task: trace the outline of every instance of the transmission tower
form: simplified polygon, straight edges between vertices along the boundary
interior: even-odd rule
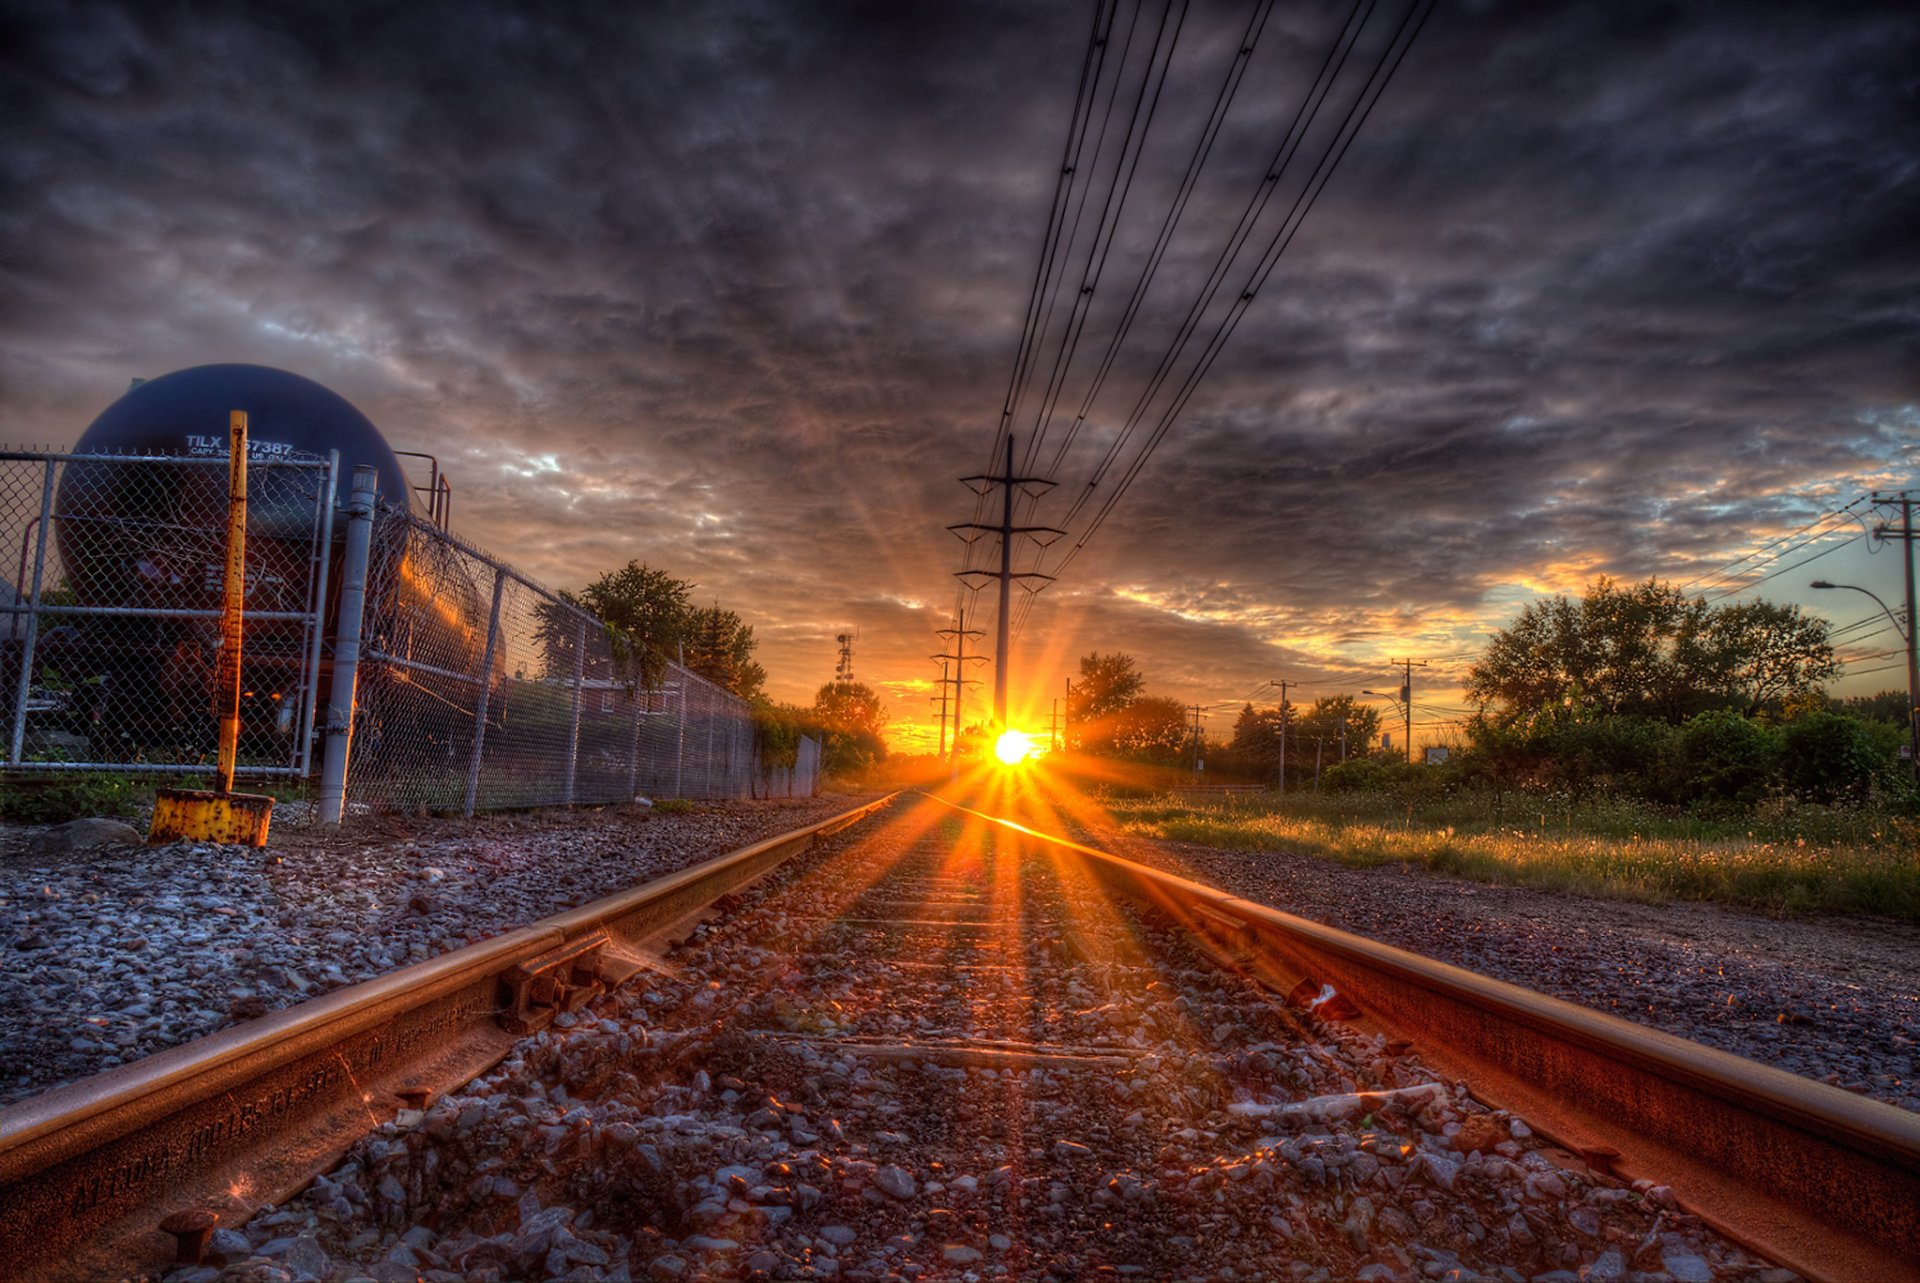
[[[1050,580],[1054,577],[1036,572],[1014,572],[1012,568],[1013,536],[1026,536],[1043,548],[1066,532],[1055,527],[1013,525],[1013,503],[1016,489],[1035,497],[1057,484],[1046,478],[1017,476],[1014,471],[1014,436],[1010,433],[1006,443],[1005,474],[964,477],[960,480],[981,496],[1000,486],[1003,496],[1001,519],[996,525],[969,521],[948,527],[970,545],[985,533],[999,534],[1000,570],[966,569],[954,573],[965,582],[979,576],[978,586],[993,578],[999,581],[996,659],[994,686],[994,720],[999,729],[1006,730],[1010,634],[1010,594],[1014,580]]]
[[[983,637],[982,630],[965,628],[957,617],[952,628],[937,631],[937,635],[948,640],[953,649],[930,657],[942,664],[943,746],[944,751],[946,688],[952,686],[953,756],[958,756],[960,734],[963,727],[962,714],[965,688],[980,684],[965,677],[965,664],[970,663],[985,663],[985,656],[967,653],[967,639]],[[949,677],[948,665],[952,665]]]
[[[857,630],[838,633],[836,640],[838,644],[838,660],[835,672],[835,683],[839,685],[848,685],[854,681],[853,660],[853,644],[858,635]]]

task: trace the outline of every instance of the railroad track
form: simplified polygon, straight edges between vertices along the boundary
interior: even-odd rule
[[[1015,824],[921,798],[820,849],[816,843],[872,807],[0,1111],[1,1250],[9,1276],[58,1279],[162,1268],[178,1242],[215,1265],[265,1250],[294,1274],[370,1269],[375,1277],[507,1278],[627,1269],[633,1277],[1153,1277],[1400,1278],[1502,1270],[1749,1277],[1776,1261],[1814,1278],[1919,1278],[1920,1117],[1305,922]],[[281,1201],[323,1169],[331,1173],[238,1234],[252,1208]],[[1698,1226],[1691,1211],[1754,1250],[1753,1255]]]

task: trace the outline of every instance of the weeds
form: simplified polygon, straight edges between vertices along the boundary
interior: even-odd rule
[[[1700,900],[1742,905],[1781,915],[1821,911],[1877,914],[1920,920],[1920,832],[1911,820],[1861,809],[1775,801],[1740,819],[1669,814],[1637,802],[1520,795],[1457,797],[1409,805],[1399,793],[1257,797],[1182,805],[1161,797],[1142,802],[1114,801],[1112,811],[1125,827],[1151,835],[1233,850],[1281,850],[1317,855],[1360,868],[1398,862],[1457,877],[1640,901]]]

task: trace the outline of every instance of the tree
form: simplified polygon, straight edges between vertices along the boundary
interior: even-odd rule
[[[858,682],[830,682],[820,688],[816,695],[813,712],[827,730],[827,741],[823,746],[825,767],[836,774],[858,772],[885,758],[887,751],[882,733],[887,721],[887,713],[878,696],[870,687]]]
[[[1712,617],[1708,635],[1723,687],[1743,698],[1748,716],[1810,696],[1840,672],[1840,664],[1828,639],[1828,622],[1803,615],[1798,607],[1758,601],[1719,608]]]
[[[1602,576],[1577,604],[1562,595],[1528,604],[1511,627],[1497,634],[1470,672],[1468,694],[1503,727],[1632,714],[1679,724],[1697,713],[1718,707],[1757,712],[1805,695],[1838,671],[1823,622],[1802,616],[1797,608],[1760,603],[1716,607],[1655,580],[1625,588]]]
[[[751,658],[757,644],[751,627],[744,624],[737,613],[715,606],[691,612],[685,643],[685,664],[689,670],[747,700],[762,697],[766,674],[764,667]]]
[[[1095,652],[1079,659],[1079,678],[1074,684],[1068,703],[1069,718],[1076,722],[1089,722],[1117,712],[1140,695],[1144,688],[1144,677],[1137,672],[1133,657],[1123,653],[1104,655]]]
[[[597,616],[613,629],[617,657],[629,664],[643,686],[659,688],[668,663],[677,657],[679,645],[688,639],[695,613],[687,600],[694,585],[634,560],[622,569],[604,574],[579,593],[561,595]]]
[[[1114,752],[1141,760],[1170,764],[1187,760],[1192,751],[1192,725],[1183,706],[1173,698],[1144,696],[1132,700],[1105,719],[1109,729],[1107,738]]]
[[[1328,762],[1340,761],[1339,749],[1343,734],[1349,758],[1366,756],[1378,740],[1381,713],[1374,706],[1358,703],[1352,694],[1339,694],[1322,697],[1303,713],[1293,713],[1289,742],[1290,756],[1298,749],[1301,764],[1308,765],[1307,755],[1317,739],[1323,743]]]

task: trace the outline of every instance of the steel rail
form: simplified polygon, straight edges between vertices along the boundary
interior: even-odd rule
[[[592,997],[642,970],[644,954],[690,924],[722,897],[755,881],[820,838],[850,826],[891,800],[890,796],[497,936],[29,1098],[0,1111],[0,1274],[9,1279],[53,1280],[116,1277],[164,1267],[176,1249],[161,1220],[180,1211],[212,1210],[236,1222],[264,1202],[280,1200],[326,1169],[358,1138],[398,1113],[458,1086],[502,1059],[531,1019],[551,1019],[569,995]]]
[[[1215,956],[1285,994],[1306,980],[1332,987],[1361,1009],[1353,1023],[1411,1042],[1436,1071],[1465,1081],[1476,1098],[1522,1115],[1536,1131],[1596,1169],[1671,1185],[1685,1208],[1728,1236],[1814,1280],[1920,1280],[1920,1115],[1740,1057],[1323,925],[1103,851],[925,793],[937,802],[1083,860],[1100,880],[1185,926]]]

